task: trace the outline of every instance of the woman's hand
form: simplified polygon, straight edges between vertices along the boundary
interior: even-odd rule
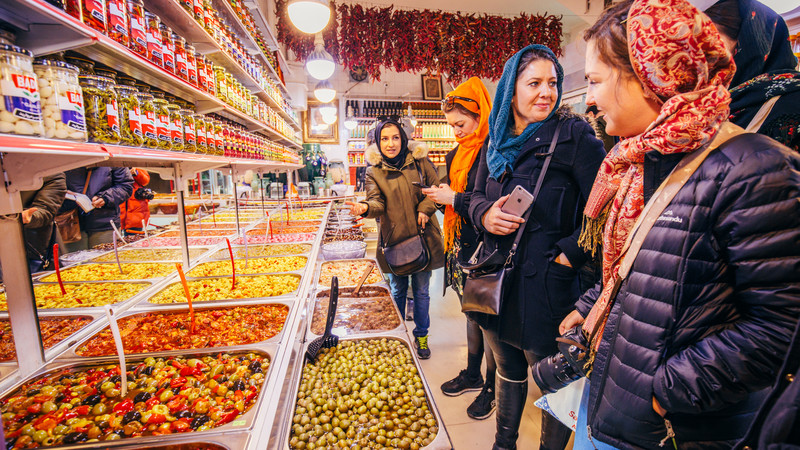
[[[418,212],[418,224],[423,231],[425,227],[429,220],[429,216],[424,213],[420,212]]]
[[[564,319],[559,326],[559,333],[562,335],[568,331],[576,326],[581,325],[585,320],[576,309],[568,315]]]
[[[346,201],[345,204],[350,206],[350,211],[351,215],[356,216],[360,216],[367,212],[368,208],[366,204],[358,202],[354,202]]]
[[[432,186],[428,188],[421,189],[422,193],[426,195],[437,204],[446,205],[453,205],[454,201],[455,193],[448,185],[443,183],[438,186]]]
[[[489,232],[496,235],[508,235],[514,232],[524,220],[520,217],[505,213],[500,210],[510,196],[506,195],[497,200],[483,216],[482,223],[485,229]]]
[[[33,207],[23,210],[22,214],[22,218],[23,224],[27,224],[31,222],[33,214],[39,209],[35,207]]]
[[[104,199],[102,197],[94,196],[92,199],[92,206],[95,208],[102,208],[106,204]]]

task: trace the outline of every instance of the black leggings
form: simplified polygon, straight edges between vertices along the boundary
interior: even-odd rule
[[[486,374],[494,373],[497,367],[491,346],[484,340],[486,339],[482,330],[476,322],[467,317],[467,332],[468,354],[473,355],[477,355],[484,354],[486,362]]]

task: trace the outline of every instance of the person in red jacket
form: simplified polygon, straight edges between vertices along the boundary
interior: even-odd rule
[[[149,200],[153,199],[153,194],[151,190],[144,187],[149,183],[150,179],[149,173],[143,169],[139,168],[132,168],[130,172],[134,179],[133,194],[126,202],[120,205],[120,216],[121,226],[126,234],[144,234],[143,223],[148,223],[150,218],[149,205]]]

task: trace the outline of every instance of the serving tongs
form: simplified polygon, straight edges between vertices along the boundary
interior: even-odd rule
[[[333,276],[331,282],[330,296],[325,329],[323,336],[317,338],[310,343],[306,350],[307,359],[311,362],[315,362],[319,352],[323,348],[330,348],[335,347],[338,343],[339,337],[331,333],[338,303],[338,276]]]

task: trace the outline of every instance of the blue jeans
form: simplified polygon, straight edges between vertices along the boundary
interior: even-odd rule
[[[414,317],[415,327],[412,334],[416,337],[427,336],[430,324],[429,311],[430,300],[429,291],[431,271],[423,271],[410,275],[414,302]],[[387,273],[392,296],[404,319],[409,276],[397,276],[390,273]]]

